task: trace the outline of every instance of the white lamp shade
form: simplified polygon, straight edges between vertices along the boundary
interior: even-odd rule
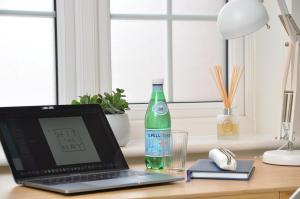
[[[254,32],[258,30],[262,27],[268,23],[269,17],[267,12],[263,4],[257,0],[232,0],[225,4],[219,13],[217,21],[219,30],[225,39],[231,39],[241,37],[249,34]]]

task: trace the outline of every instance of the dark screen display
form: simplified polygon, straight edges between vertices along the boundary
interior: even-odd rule
[[[16,179],[36,176],[96,170],[128,169],[127,164],[109,126],[104,114],[98,105],[82,105],[80,106],[65,105],[61,106],[25,107],[0,108],[0,127],[1,141]]]

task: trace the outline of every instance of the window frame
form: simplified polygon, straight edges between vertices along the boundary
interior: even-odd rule
[[[59,104],[68,104],[75,98],[86,93],[93,94],[106,92],[111,90],[110,32],[110,17],[109,0],[91,0],[83,2],[79,1],[71,1],[57,0],[58,38],[58,58],[59,65],[58,69],[59,81]],[[237,40],[232,40],[228,42],[228,72],[230,75],[233,63],[239,63],[244,66],[244,73],[236,98],[234,107],[238,108],[234,111],[240,116],[241,132],[242,136],[255,133],[254,107],[254,93],[255,83],[253,67],[255,58],[255,50],[254,35]],[[222,109],[222,102],[216,102],[214,103],[171,103],[169,106],[172,117],[172,127],[179,129],[185,129],[189,131],[191,136],[212,135],[216,130],[215,117]],[[132,139],[142,139],[144,128],[143,120],[147,105],[143,104],[130,104],[131,109],[127,112],[130,119]],[[88,43],[85,42],[87,37],[91,37]],[[86,31],[80,31],[83,26]],[[85,51],[90,53],[80,53]]]
[[[174,66],[173,61],[174,57],[173,50],[173,22],[183,21],[187,22],[198,21],[198,22],[205,21],[205,22],[212,21],[217,21],[217,15],[207,14],[173,14],[172,10],[173,4],[173,0],[166,0],[166,5],[167,3],[166,9],[167,9],[165,14],[119,14],[111,13],[109,8],[110,21],[115,20],[124,20],[128,21],[133,20],[148,20],[155,21],[157,20],[161,22],[166,22],[166,29],[167,47],[166,45],[167,51],[167,84],[164,85],[168,87],[168,91],[167,95],[168,97],[167,101],[170,103],[202,103],[221,102],[217,100],[216,101],[210,100],[205,101],[179,102],[174,102],[173,99],[174,98],[173,93],[173,77],[172,75]],[[227,80],[228,74],[228,42],[229,41],[225,40],[225,71],[226,85],[228,85],[228,78]],[[131,105],[142,104],[146,104],[144,103],[130,103]],[[110,45],[109,50],[111,51]],[[227,2],[227,0],[224,1]]]
[[[0,9],[0,16],[5,16],[24,17],[33,17],[31,18],[38,17],[53,18],[54,22],[54,45],[55,43],[54,50],[55,50],[54,54],[55,58],[55,90],[56,88],[55,95],[56,95],[55,100],[56,101],[55,104],[59,104],[59,92],[58,73],[58,45],[57,36],[58,32],[57,19],[57,15],[56,6],[57,0],[53,0],[53,11],[38,11],[20,10],[4,9]]]

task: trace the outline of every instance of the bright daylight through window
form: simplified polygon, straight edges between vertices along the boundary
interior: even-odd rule
[[[55,4],[54,0],[1,0],[0,3],[0,24],[1,28],[0,35],[0,85],[1,95],[0,106],[14,106],[31,105],[56,104],[56,85],[55,26]]]
[[[124,88],[126,91],[127,98],[130,103],[147,103],[151,90],[151,83],[153,78],[164,78],[165,82],[165,94],[169,102],[191,102],[218,101],[220,100],[218,92],[209,69],[216,64],[220,64],[225,68],[227,63],[227,44],[218,31],[216,21],[218,12],[225,3],[225,0],[128,0],[110,0],[111,22],[111,51],[112,85],[113,89],[118,88]]]

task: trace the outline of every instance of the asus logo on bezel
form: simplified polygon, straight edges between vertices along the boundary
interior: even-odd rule
[[[46,106],[41,108],[43,109],[41,110],[51,110],[55,108],[52,106]]]

